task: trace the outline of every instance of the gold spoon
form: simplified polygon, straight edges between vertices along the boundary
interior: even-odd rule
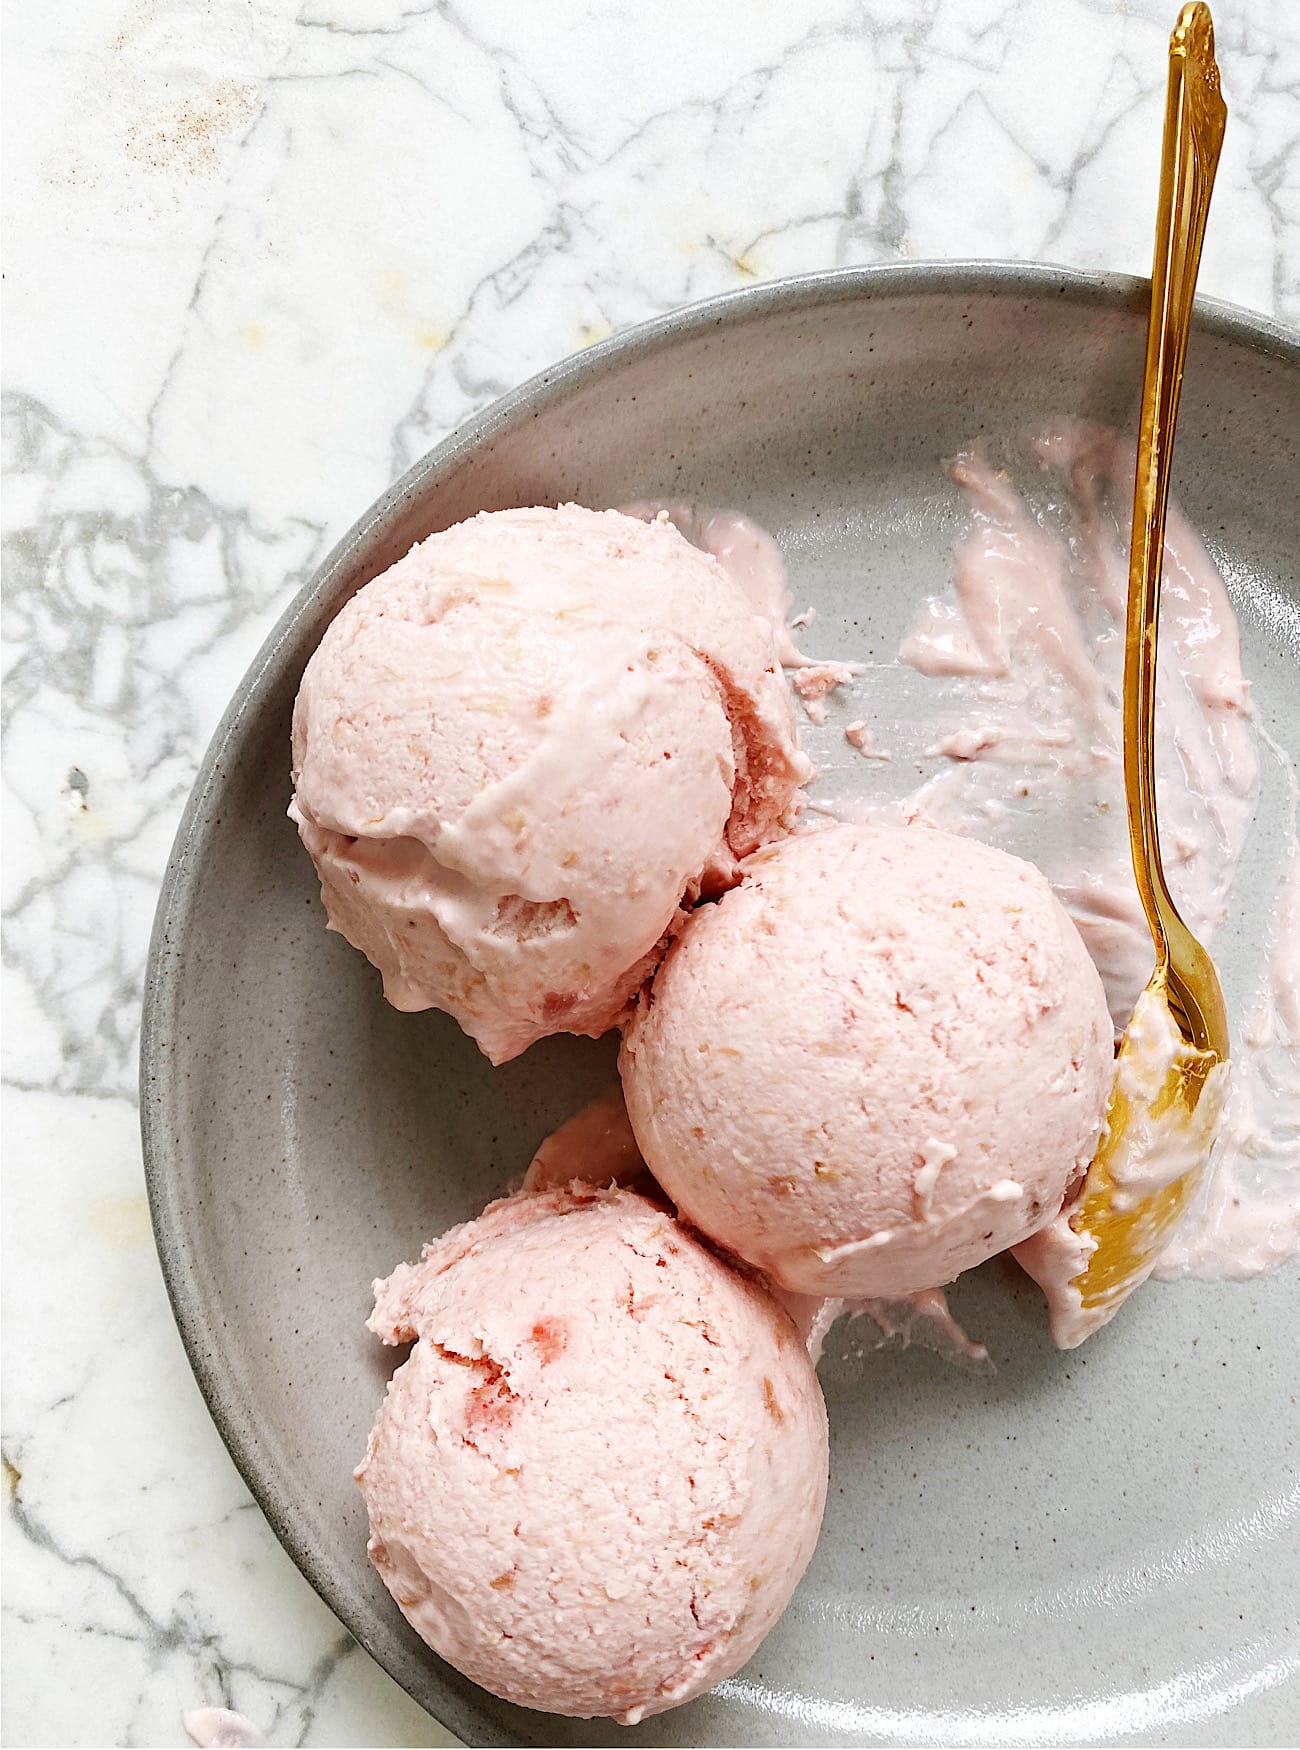
[[[1123,690],[1124,778],[1133,870],[1156,952],[1156,966],[1121,1043],[1103,1138],[1068,1221],[1081,1242],[1096,1242],[1083,1269],[1069,1281],[1080,1305],[1056,1338],[1070,1348],[1112,1317],[1124,1299],[1146,1279],[1202,1178],[1225,1093],[1229,1039],[1221,987],[1211,957],[1183,922],[1167,888],[1160,855],[1154,777],[1156,654],[1160,584],[1172,448],[1202,242],[1226,122],[1209,7],[1198,0],[1183,7],[1171,37],[1168,90],[1134,499]]]

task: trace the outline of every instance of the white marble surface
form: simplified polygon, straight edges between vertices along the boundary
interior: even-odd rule
[[[392,477],[464,416],[556,356],[677,302],[788,271],[918,256],[1016,256],[1143,272],[1147,265],[1170,0],[546,0],[98,0],[10,0],[7,39],[5,859],[4,1738],[11,1745],[176,1745],[183,1708],[220,1700],[245,1711],[279,1744],[429,1744],[449,1741],[351,1643],[285,1558],[235,1474],[192,1384],[166,1304],[148,1228],[134,1106],[138,994],[155,894],[185,793],[222,706],[282,605],[333,540]],[[1297,321],[1300,317],[1300,14],[1292,0],[1221,0],[1218,32],[1232,119],[1203,271],[1205,291]]]

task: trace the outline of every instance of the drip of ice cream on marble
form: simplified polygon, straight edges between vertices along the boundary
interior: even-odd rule
[[[892,754],[877,748],[871,731],[864,720],[858,719],[846,725],[843,733],[847,743],[864,758],[888,763],[892,762]]]
[[[184,1730],[199,1750],[257,1750],[266,1745],[267,1740],[257,1727],[243,1715],[231,1709],[216,1707],[205,1707],[187,1711],[183,1717]]]
[[[849,685],[861,670],[861,665],[839,662],[816,662],[803,664],[793,670],[792,684],[810,722],[820,724],[826,722],[827,710],[826,700],[830,694]]]

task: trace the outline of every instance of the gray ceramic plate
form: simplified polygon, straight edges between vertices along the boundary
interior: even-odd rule
[[[359,522],[295,602],[255,663],[211,747],[177,840],[154,935],[143,1043],[143,1134],[157,1239],[177,1316],[197,1376],[233,1457],[297,1564],[365,1647],[425,1706],[470,1744],[608,1744],[612,1728],[520,1712],[484,1694],[440,1663],[406,1627],[365,1560],[363,1509],[351,1479],[387,1369],[363,1328],[370,1280],[470,1213],[524,1165],[534,1144],[612,1073],[610,1042],[551,1041],[495,1071],[444,1016],[393,1013],[363,960],[325,930],[310,867],[286,818],[290,708],[305,660],[343,600],[427,533],[484,508],[573,499],[600,506],[656,495],[746,509],[776,534],[790,556],[798,601],[816,600],[818,655],[890,654],[917,598],[946,580],[957,511],[938,462],[977,434],[1013,431],[1067,410],[1130,426],[1146,319],[1142,286],[1045,269],[938,266],[844,272],[758,288],[658,319],[546,372],[441,445]],[[1033,1290],[997,1264],[958,1284],[954,1303],[999,1359],[993,1378],[960,1372],[919,1350],[858,1355],[841,1343],[822,1366],[833,1431],[831,1501],[821,1546],[789,1613],[750,1666],[728,1690],[618,1736],[636,1744],[1290,1743],[1300,1706],[1296,1675],[1296,1279],[1152,1288],[1080,1353],[1057,1355]],[[1195,523],[1210,535],[1237,602],[1256,697],[1297,746],[1300,357],[1294,338],[1242,313],[1208,309],[1194,341],[1178,450],[1178,490]]]

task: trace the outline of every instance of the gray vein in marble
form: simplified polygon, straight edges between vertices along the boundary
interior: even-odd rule
[[[305,1744],[312,1729],[319,1695],[342,1662],[360,1650],[348,1635],[339,1633],[331,1646],[317,1658],[304,1680],[254,1660],[233,1658],[223,1648],[219,1631],[202,1623],[192,1592],[183,1589],[166,1619],[155,1616],[120,1570],[98,1555],[68,1548],[27,1506],[22,1495],[22,1449],[2,1453],[8,1522],[25,1542],[66,1569],[83,1571],[103,1581],[126,1610],[130,1627],[87,1616],[73,1625],[78,1634],[142,1646],[155,1666],[171,1653],[187,1653],[206,1676],[204,1700],[210,1704],[236,1707],[235,1679],[243,1676],[285,1696],[269,1726],[270,1731],[291,1723],[294,1743]],[[5,1618],[31,1626],[43,1622],[66,1623],[67,1613],[5,1607]],[[255,1511],[252,1501],[239,1503],[208,1526],[216,1534],[233,1515]]]
[[[215,503],[200,491],[165,486],[144,461],[103,440],[77,438],[31,397],[10,395],[4,401],[4,457],[10,489],[28,479],[39,482],[35,514],[5,540],[5,634],[11,652],[0,715],[11,788],[40,825],[42,864],[9,875],[3,963],[25,979],[50,1027],[50,1046],[30,1064],[21,1046],[8,1052],[12,1084],[127,1096],[133,1089],[141,970],[150,920],[150,894],[213,720],[196,713],[188,684],[158,647],[175,642],[189,666],[219,654],[228,640],[251,657],[247,627],[263,623],[306,576],[323,547],[320,527],[290,518],[277,530],[259,530],[245,513]],[[105,781],[89,755],[47,773],[34,771],[30,734],[51,713],[78,739],[104,737],[124,759]],[[98,465],[122,470],[139,496],[129,512],[89,504],[64,509],[60,489],[80,470]],[[91,874],[137,902],[107,913],[86,901],[85,884]],[[123,647],[106,666],[105,649],[119,640]]]

